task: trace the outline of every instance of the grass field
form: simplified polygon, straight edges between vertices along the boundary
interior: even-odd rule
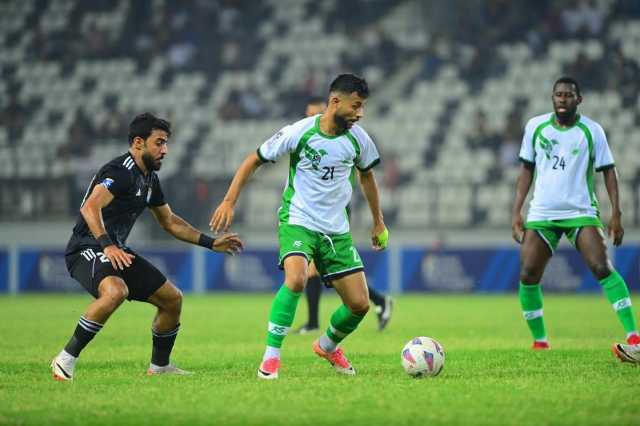
[[[57,383],[50,377],[49,362],[66,342],[90,297],[76,296],[25,296],[0,298],[0,424],[202,424],[229,425],[407,424],[418,425],[463,424],[537,425],[548,424],[638,424],[637,397],[640,368],[618,363],[610,353],[610,344],[623,333],[614,314],[602,296],[546,296],[545,310],[553,351],[531,352],[529,334],[519,312],[517,296],[399,296],[391,323],[385,332],[377,333],[375,315],[371,314],[343,346],[358,372],[356,377],[337,376],[326,362],[310,351],[314,336],[288,336],[278,382],[258,381],[255,376],[263,345],[271,295],[186,296],[182,325],[172,359],[179,365],[197,373],[188,377],[145,377],[150,351],[150,323],[153,313],[150,305],[126,302],[81,356],[73,383]],[[437,338],[447,350],[444,372],[435,379],[412,380],[400,368],[400,351],[405,342],[418,334]],[[334,295],[321,300],[324,324],[338,300]],[[300,325],[306,317],[306,303],[301,302],[295,325]]]

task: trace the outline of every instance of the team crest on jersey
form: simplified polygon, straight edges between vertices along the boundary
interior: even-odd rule
[[[540,134],[538,134],[538,141],[540,146],[544,152],[547,159],[551,159],[551,154],[553,151],[554,146],[560,144],[554,139],[550,139],[552,140],[547,139],[543,136]]]
[[[314,170],[319,170],[319,165],[324,155],[327,155],[327,152],[323,149],[316,150],[311,147],[307,145],[304,149],[304,157],[308,159],[311,163]]]

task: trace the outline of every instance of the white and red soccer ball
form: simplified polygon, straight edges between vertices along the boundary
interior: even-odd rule
[[[434,377],[441,373],[444,366],[445,354],[443,346],[434,339],[427,337],[415,337],[404,346],[401,353],[401,359],[402,365],[406,373],[413,377]]]

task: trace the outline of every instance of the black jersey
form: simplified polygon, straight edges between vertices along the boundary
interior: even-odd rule
[[[114,243],[121,248],[126,247],[126,240],[136,220],[147,206],[161,206],[165,204],[164,196],[157,176],[152,170],[145,176],[136,164],[129,152],[114,159],[100,168],[97,174],[93,178],[83,200],[83,204],[96,185],[103,185],[113,194],[114,198],[107,206],[102,209],[102,216],[106,231]],[[77,252],[86,248],[93,248],[100,247],[81,214],[80,214],[66,249],[67,255]]]

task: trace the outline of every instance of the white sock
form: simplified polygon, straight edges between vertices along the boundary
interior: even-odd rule
[[[338,344],[333,341],[328,337],[326,333],[320,337],[319,342],[319,346],[326,352],[334,352],[337,348]]]
[[[273,347],[269,346],[267,346],[263,357],[263,361],[274,357],[279,359],[280,357],[280,348]]]
[[[159,366],[152,363],[150,363],[150,367],[149,367],[151,370],[158,371],[163,369],[168,366]]]
[[[59,360],[68,366],[70,366],[68,365],[74,366],[77,361],[78,358],[70,354],[63,349],[59,354],[58,356]]]

